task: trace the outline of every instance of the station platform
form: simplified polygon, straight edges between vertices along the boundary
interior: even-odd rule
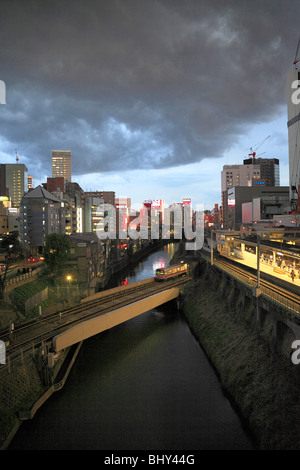
[[[292,284],[300,287],[300,279],[298,278],[298,274],[296,271],[296,276],[293,281],[288,272],[285,272],[279,268],[278,268],[266,263],[267,262],[260,261],[260,271],[278,278],[279,279]],[[241,264],[252,268],[256,270],[257,269],[257,265],[256,263],[252,263],[233,256],[227,258],[230,259]],[[278,271],[274,270],[274,268],[280,270]]]

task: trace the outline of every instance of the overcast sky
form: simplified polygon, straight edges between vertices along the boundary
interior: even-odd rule
[[[220,202],[220,175],[224,164],[241,163],[253,147],[258,146],[269,135],[258,151],[264,157],[280,159],[281,185],[288,185],[288,153],[286,97],[286,75],[294,60],[300,33],[298,0],[208,0],[109,0],[61,1],[0,0],[0,79],[6,83],[6,104],[0,106],[0,163],[15,162],[15,148],[21,163],[25,163],[37,186],[51,176],[51,149],[72,150],[72,178],[85,190],[114,190],[117,197],[131,197],[133,203],[138,204],[145,199],[165,199],[166,203],[179,202],[185,197],[191,197],[194,205],[204,203],[207,209]]]

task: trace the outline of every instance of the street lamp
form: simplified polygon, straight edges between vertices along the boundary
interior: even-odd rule
[[[70,284],[72,280],[72,276],[71,275],[67,275],[66,278],[68,282],[68,296],[70,296]]]

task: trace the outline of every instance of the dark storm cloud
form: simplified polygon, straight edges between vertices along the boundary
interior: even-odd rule
[[[0,50],[1,79],[5,81],[7,89],[6,105],[1,107],[0,150],[4,154],[13,153],[16,147],[29,163],[30,172],[44,172],[51,176],[51,149],[72,149],[72,169],[74,174],[101,171],[143,168],[165,168],[221,155],[232,146],[251,124],[271,120],[285,103],[285,75],[293,61],[299,34],[297,1],[256,0],[250,1],[152,0],[55,1],[2,1],[0,15]]]

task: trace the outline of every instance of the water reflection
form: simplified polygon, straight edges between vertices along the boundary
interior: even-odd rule
[[[160,259],[158,260],[154,260],[153,265],[153,273],[155,273],[156,269],[162,268],[166,267],[166,263],[164,259]]]
[[[10,446],[11,450],[147,450],[163,449],[184,450],[251,449],[251,444],[244,432],[238,418],[223,393],[219,381],[185,321],[177,312],[172,315],[166,315],[158,308],[117,326],[106,332],[86,340],[83,345],[63,390],[54,395],[36,415],[32,421],[26,421]],[[170,245],[159,252],[151,255],[120,282],[132,282],[150,277],[154,267],[163,260],[168,265],[175,247]]]

